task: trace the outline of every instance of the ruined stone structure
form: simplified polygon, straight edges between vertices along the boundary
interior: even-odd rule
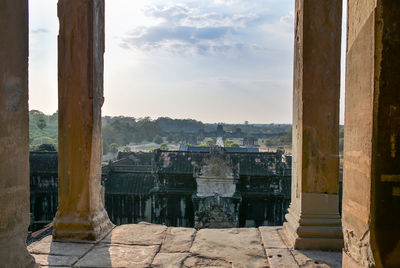
[[[194,205],[195,217],[195,228],[229,228],[239,227],[239,208],[241,201],[241,194],[237,189],[237,185],[239,181],[239,172],[240,164],[234,165],[228,154],[225,155],[224,148],[216,147],[211,150],[209,155],[204,158],[200,166],[195,167],[194,176],[196,180],[196,191],[192,197]]]
[[[258,142],[257,141],[254,137],[250,136],[247,136],[243,138],[243,146],[250,147],[258,146]]]
[[[342,222],[338,210],[338,127],[340,74],[341,0],[296,0],[295,22],[293,121],[293,170],[291,206],[282,230],[291,247],[307,249],[343,249],[343,267],[400,267],[400,225],[399,132],[400,126],[399,113],[400,93],[399,89],[400,33],[399,24],[400,2],[392,0],[348,0],[346,64],[346,110],[345,119]],[[53,237],[60,240],[98,240],[112,227],[103,205],[103,193],[100,180],[101,140],[100,115],[103,100],[104,0],[59,0],[58,11],[60,22],[59,45],[59,155],[58,170],[59,177],[58,206]],[[28,0],[3,0],[0,4],[0,155],[0,259],[4,267],[34,267],[34,262],[26,248],[25,241],[29,219],[28,114]],[[160,172],[160,179],[169,174]]]
[[[57,152],[52,152],[40,151],[38,152],[30,152],[29,160],[30,170],[30,206],[31,218],[30,231],[36,231],[43,227],[52,221],[57,211],[58,199],[58,159]]]
[[[117,225],[144,221],[175,226],[207,228],[247,227],[281,225],[290,200],[290,166],[283,161],[281,152],[273,153],[237,153],[227,152],[222,148],[212,148],[211,152],[169,151],[157,151],[153,153],[119,153],[119,160],[112,162],[102,168],[102,184],[105,189],[105,207],[113,223]],[[31,173],[31,212],[32,216],[31,229],[36,230],[53,220],[57,207],[57,152],[30,152]]]
[[[344,149],[343,192],[343,231],[345,242],[343,258],[343,266],[348,267],[400,267],[400,156],[399,152],[400,144],[400,77],[399,73],[400,55],[400,25],[399,21],[400,1],[366,1],[362,4],[357,1],[350,1],[348,7],[348,27],[346,59],[346,103]]]

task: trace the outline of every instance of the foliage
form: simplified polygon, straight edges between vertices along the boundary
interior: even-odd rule
[[[56,151],[56,149],[54,145],[52,144],[41,144],[37,149],[40,151]]]
[[[227,147],[240,147],[240,145],[233,141],[228,139],[227,138],[224,142],[224,146]]]
[[[285,135],[280,138],[280,142],[283,144],[292,144],[292,132],[290,129],[290,131],[285,134]]]
[[[102,120],[103,154],[110,152],[110,145],[114,143],[124,147],[128,144],[140,144],[157,140],[161,144],[165,141],[171,144],[188,143],[188,141],[193,141],[193,137],[204,146],[211,146],[215,145],[215,139],[209,139],[215,135],[218,124],[208,124],[198,121],[190,119],[172,119],[167,117],[163,117],[153,120],[149,117],[139,118],[120,116],[115,117],[105,116]],[[225,140],[233,139],[232,135],[241,135],[243,136],[252,135],[256,138],[258,134],[267,135],[266,142],[272,146],[283,146],[291,143],[291,124],[224,124]],[[30,110],[29,132],[30,149],[35,150],[42,143],[53,144],[57,149],[58,119],[58,112],[51,115],[46,115],[37,110]],[[343,127],[340,128],[340,136],[342,137]],[[44,121],[46,125],[42,127]],[[39,120],[42,122],[38,125]]]
[[[127,146],[123,148],[123,152],[131,152],[131,147]]]
[[[57,148],[58,124],[58,111],[52,115],[48,116],[37,110],[31,110],[29,113],[29,136],[30,150],[36,150],[43,143],[47,144],[51,144]],[[39,128],[38,124],[39,120],[42,121],[43,118],[46,125],[41,129]],[[43,122],[39,124],[42,127]]]
[[[264,142],[267,147],[271,147],[273,144],[273,143],[272,139],[269,138],[264,141],[266,142]]]
[[[38,118],[37,123],[37,127],[41,130],[42,130],[46,127],[47,123],[46,125],[46,120],[44,115],[42,115]]]
[[[339,128],[339,153],[342,154],[343,154],[344,144],[344,128],[345,127],[341,126]]]
[[[154,121],[163,131],[168,132],[196,132],[204,128],[204,124],[202,122],[191,119],[173,119],[166,117],[161,117]]]
[[[168,144],[169,143],[173,143],[174,141],[174,136],[171,134],[170,133],[167,137]]]
[[[176,133],[178,134],[173,135],[174,139],[174,142],[177,143],[181,142],[183,138],[183,135],[180,133]]]
[[[109,146],[109,152],[112,152],[110,153],[116,154],[118,151],[118,144],[116,143],[111,143]]]
[[[169,149],[166,143],[162,143],[160,146],[160,150],[166,151],[170,150]]]
[[[197,141],[199,142],[203,142],[205,138],[205,136],[201,133],[197,135]]]
[[[210,146],[215,146],[216,142],[216,139],[214,138],[210,139],[207,139],[206,142],[207,146],[212,147]]]
[[[344,144],[344,138],[340,138],[339,141],[339,153],[342,154],[343,154]]]
[[[154,143],[161,144],[163,143],[163,138],[161,136],[157,135],[156,135],[153,140]]]

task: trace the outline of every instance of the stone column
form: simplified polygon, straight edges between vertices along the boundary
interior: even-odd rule
[[[400,27],[399,19],[400,2],[388,0],[377,1],[373,0],[360,1],[350,0],[348,4],[348,22],[346,68],[346,103],[344,147],[343,206],[343,228],[344,238],[343,267],[355,268],[362,267],[400,267],[400,155],[399,151],[400,141]]]
[[[30,218],[29,203],[29,124],[28,101],[28,0],[3,0],[0,5],[0,171],[0,267],[32,267],[36,264],[26,249],[26,240]]]
[[[58,38],[59,121],[59,159],[58,163],[59,189],[58,210],[55,218],[53,237],[58,240],[97,240],[110,230],[112,225],[104,208],[103,189],[101,185],[101,169],[102,149],[101,126],[101,107],[103,103],[103,65],[104,43],[104,0],[60,0],[58,4],[58,13],[60,24],[60,30]]]
[[[301,249],[340,250],[343,245],[341,223],[338,208],[339,164],[338,145],[340,74],[340,61],[342,0],[296,0],[295,29],[294,69],[293,114],[293,155],[292,178],[292,197],[290,206],[283,229],[288,241],[292,247]]]

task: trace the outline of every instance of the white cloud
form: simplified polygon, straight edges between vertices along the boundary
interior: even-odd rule
[[[213,0],[213,2],[217,5],[221,5],[232,6],[232,5],[240,3],[240,0]]]
[[[271,23],[267,23],[261,26],[261,28],[269,34],[282,37],[285,38],[292,38],[294,30],[294,14],[291,10],[289,13],[285,15],[280,17],[279,19],[274,21]]]
[[[199,28],[210,27],[232,27],[236,29],[245,27],[247,23],[258,18],[256,14],[252,13],[244,14],[231,14],[227,15],[221,14],[214,12],[206,12],[198,8],[193,8],[188,6],[184,4],[169,4],[162,7],[157,7],[153,6],[146,9],[145,12],[148,16],[151,16],[155,18],[162,18],[164,22],[170,24],[180,26],[187,26]]]
[[[31,32],[33,34],[35,34],[48,33],[48,30],[45,28],[39,28],[35,29],[32,29]]]
[[[123,47],[129,46],[135,49],[144,51],[157,50],[174,54],[189,55],[232,55],[246,49],[251,49],[254,45],[248,44],[239,38],[239,31],[245,29],[249,23],[258,19],[260,16],[254,13],[238,14],[221,14],[213,12],[209,12],[183,4],[168,4],[168,5],[156,7],[156,6],[149,7],[144,11],[147,15],[162,20],[158,25],[137,27],[131,31],[122,39],[124,43]]]

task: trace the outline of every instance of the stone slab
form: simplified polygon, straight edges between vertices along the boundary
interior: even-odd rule
[[[160,245],[163,241],[166,233],[167,227],[163,225],[159,225],[147,223],[141,223],[137,224],[131,224],[118,226],[111,231],[101,242],[104,243],[134,245],[132,244],[141,245]]]
[[[278,248],[272,249],[274,248],[270,248],[266,250],[266,251],[269,263],[272,268],[281,267],[288,267],[292,268],[299,267],[296,261],[290,251],[290,250],[282,248]]]
[[[172,227],[167,229],[165,238],[163,243],[162,244],[161,251],[159,252],[187,252],[189,251],[193,241],[196,231],[195,229],[191,228]]]
[[[144,267],[148,267],[151,263],[153,259],[159,248],[160,247],[156,245],[148,246],[126,245],[122,245],[102,244],[100,243],[99,245],[95,246],[92,250],[76,263],[75,267],[130,267],[135,268]]]
[[[152,267],[163,268],[168,268],[181,267],[181,266],[183,262],[189,255],[189,253],[158,253],[154,259],[152,263]]]
[[[81,256],[85,254],[88,250],[94,246],[93,244],[75,243],[52,242],[52,236],[50,235],[38,241],[33,243],[28,246],[28,252],[36,254],[45,254],[65,256]]]
[[[43,266],[65,266],[69,267],[70,266],[78,260],[78,256],[60,256],[41,254],[32,254],[37,264],[39,264]]]
[[[206,258],[198,256],[191,256],[185,260],[182,266],[182,268],[195,268],[199,267],[216,268],[232,268],[232,264],[231,263],[224,260],[218,259],[214,259]]]
[[[264,251],[264,249],[261,244],[261,238],[259,232],[256,228],[233,228],[229,229],[203,229],[198,231],[190,251],[191,253],[208,258],[213,258],[222,259],[236,266],[253,267],[268,267],[267,260]]]
[[[287,247],[283,241],[279,233],[278,233],[281,229],[281,227],[271,227],[263,226],[258,228],[261,234],[262,239],[265,249],[272,248],[279,248],[283,249]]]
[[[291,250],[292,253],[296,261],[300,267],[314,267],[329,268],[327,267],[334,268],[342,268],[342,252],[337,252],[306,250]]]

